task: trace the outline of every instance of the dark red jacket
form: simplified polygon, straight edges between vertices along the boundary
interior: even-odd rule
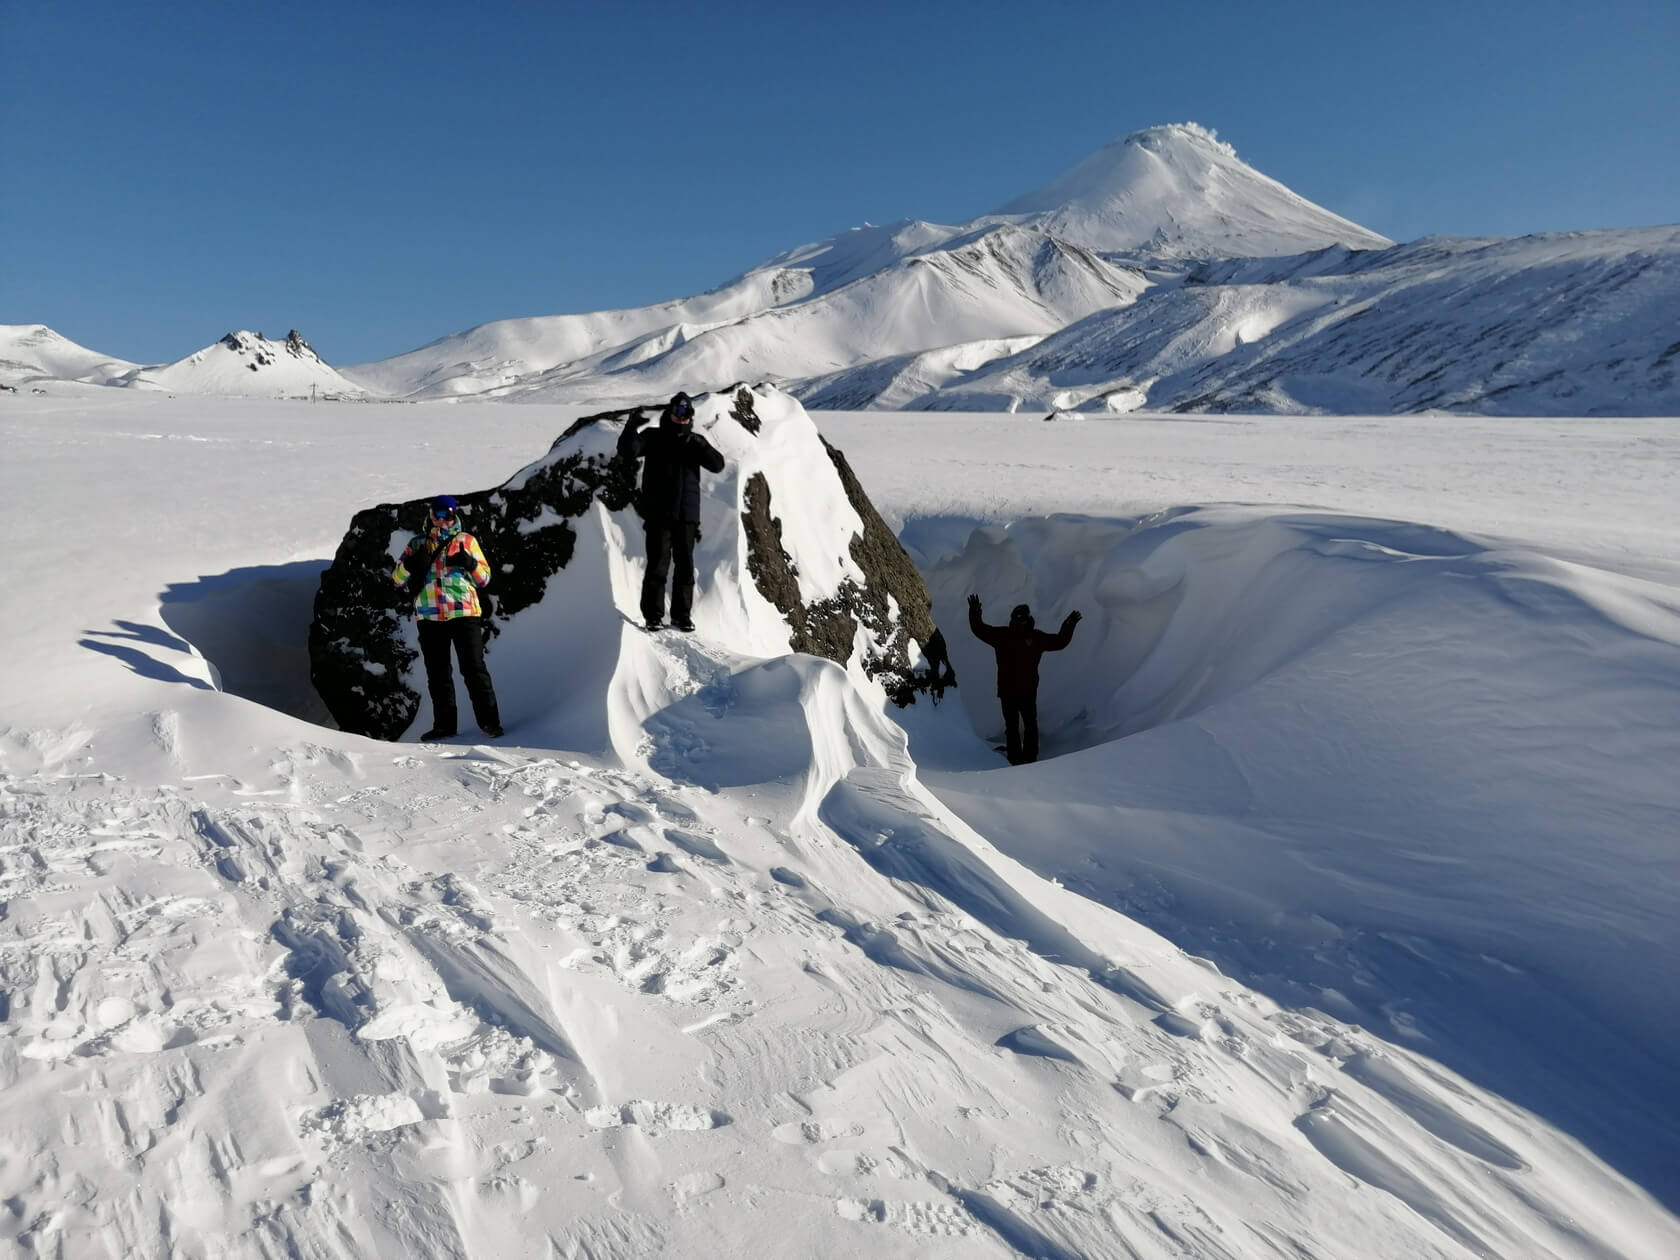
[[[970,628],[976,637],[993,647],[996,656],[998,673],[997,694],[1001,697],[1027,698],[1035,696],[1039,680],[1038,667],[1042,653],[1065,649],[1071,641],[1075,623],[1072,613],[1064,622],[1060,630],[1053,634],[1028,626],[992,626],[982,620],[978,611],[971,606],[969,612]]]

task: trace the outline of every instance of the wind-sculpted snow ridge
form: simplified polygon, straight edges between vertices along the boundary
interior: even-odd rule
[[[85,745],[12,731],[3,742],[0,1009],[0,1231],[27,1254],[202,1255],[730,1255],[795,1251],[913,1257],[1052,1256],[1644,1257],[1673,1251],[1680,1227],[1640,1192],[1535,1118],[1410,1049],[1312,1008],[1285,1008],[1096,901],[1030,872],[929,794],[878,694],[838,664],[807,656],[745,657],[708,639],[631,635],[613,640],[611,756],[587,759],[553,747],[386,746],[274,717],[206,754],[205,731],[161,713],[153,753],[104,766]]]
[[[732,563],[741,498],[708,499],[706,564],[697,636],[649,635],[625,624],[637,576],[633,517],[620,551],[576,549],[577,598],[515,654],[519,612],[491,655],[511,729],[496,745],[376,741],[297,717],[310,590],[341,521],[364,497],[417,495],[439,474],[437,449],[394,448],[380,415],[115,394],[92,404],[22,399],[6,420],[20,468],[17,549],[41,557],[38,608],[16,625],[0,740],[0,1252],[34,1256],[880,1255],[890,1257],[1644,1257],[1680,1254],[1680,1224],[1662,1204],[1673,1069],[1628,1050],[1666,1016],[1673,847],[1634,850],[1673,817],[1672,592],[1414,527],[1280,508],[964,529],[945,563],[913,520],[964,686],[899,710],[863,669],[789,649],[792,628]],[[960,629],[963,584],[998,611],[1027,597],[1045,618],[1084,608],[1074,647],[1045,665],[1046,762],[1006,768],[985,741],[988,672]],[[952,436],[1018,481],[1051,460],[1068,497],[1100,482],[1101,444],[1055,449],[1103,426],[986,424],[1015,443],[1014,468],[961,423],[907,416],[890,446],[852,452],[872,488],[885,458],[933,499],[1000,492],[949,471]],[[770,499],[799,579],[840,572],[860,523],[843,477]],[[461,480],[492,486],[573,417],[451,407]],[[755,393],[763,469],[841,472],[791,402]],[[1664,450],[1656,426],[1623,424],[1589,442],[1557,425],[1552,460],[1516,460],[1536,481],[1620,446]],[[1319,425],[1279,424],[1240,448],[1301,460],[1328,443]],[[1224,423],[1152,427],[1198,437],[1183,465],[1202,467],[1241,430]],[[196,540],[108,562],[122,532]],[[739,395],[704,401],[701,424],[726,428]],[[90,487],[76,513],[52,511],[76,475]],[[1435,441],[1419,436],[1416,469],[1437,469]],[[1373,430],[1353,421],[1334,431],[1338,449]]]
[[[724,455],[723,473],[703,475],[697,569],[708,576],[693,611],[702,633],[739,651],[768,656],[795,650],[825,656],[877,681],[899,704],[913,701],[923,649],[934,633],[922,580],[837,449],[826,443],[799,404],[778,390],[743,388],[695,398],[695,427]],[[557,438],[548,453],[489,491],[455,488],[465,525],[492,558],[496,637],[488,654],[491,671],[523,680],[501,709],[511,726],[540,714],[549,738],[574,749],[600,750],[607,744],[609,711],[602,694],[624,639],[640,635],[639,593],[645,565],[645,537],[633,505],[636,470],[615,457],[616,443],[632,410],[586,416]],[[340,727],[390,740],[431,725],[409,595],[391,586],[390,573],[408,540],[424,526],[426,500],[374,506],[357,513],[320,585],[310,632],[311,678]]]
[[[1028,601],[1046,626],[1076,607],[1086,616],[1067,651],[1045,658],[1039,708],[1048,760],[1026,772],[961,773],[996,758],[987,747],[919,731],[911,746],[942,799],[1033,870],[1138,918],[1296,1010],[1314,1006],[1378,1031],[1558,1124],[1669,1202],[1680,1201],[1668,1114],[1649,1100],[1680,1098],[1680,1009],[1649,995],[1680,990],[1673,932],[1680,904],[1670,871],[1680,786],[1655,768],[1680,764],[1680,600],[1673,588],[1417,525],[1313,512],[1229,508],[1174,511],[1141,520],[1058,517],[982,529],[926,567],[937,619],[953,625],[974,590],[990,612]],[[950,637],[963,703],[980,734],[999,739],[1002,719],[988,687],[989,651],[961,632]]]

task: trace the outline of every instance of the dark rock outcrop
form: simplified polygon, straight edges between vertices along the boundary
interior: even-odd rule
[[[864,579],[845,578],[830,597],[809,601],[801,596],[797,555],[789,553],[781,520],[772,512],[774,493],[811,496],[812,486],[786,483],[797,464],[783,468],[774,462],[746,471],[766,427],[755,403],[773,396],[782,425],[812,423],[795,402],[780,393],[741,388],[696,402],[716,441],[738,425],[729,442],[743,465],[736,515],[744,535],[745,568],[758,592],[786,620],[789,650],[859,664],[899,704],[909,703],[930,680],[911,665],[934,634],[929,595],[908,555],[877,513],[840,451],[822,442],[840,489],[863,526],[850,540],[850,558]],[[419,711],[423,678],[412,642],[410,598],[389,582],[395,554],[425,522],[426,500],[371,506],[355,515],[316,596],[309,646],[313,684],[341,728],[385,739],[401,738]],[[638,408],[584,416],[555,441],[548,454],[495,489],[456,493],[465,527],[479,539],[493,567],[494,630],[559,592],[577,547],[579,519],[597,503],[620,519],[626,536],[635,531],[633,470],[613,454],[622,423]],[[563,597],[611,602],[608,590],[568,590]],[[857,629],[865,628],[870,647],[859,653]],[[841,504],[832,484],[822,490]],[[498,677],[501,689],[518,685]]]

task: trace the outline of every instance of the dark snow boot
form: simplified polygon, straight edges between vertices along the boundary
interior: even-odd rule
[[[430,742],[455,736],[457,732],[453,727],[446,729],[439,727],[435,727],[422,734],[420,738],[422,742]]]

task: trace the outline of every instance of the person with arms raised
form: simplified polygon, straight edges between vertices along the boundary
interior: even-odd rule
[[[968,595],[969,624],[973,635],[994,648],[998,672],[997,693],[1001,702],[1006,730],[1006,754],[1011,765],[1035,762],[1038,754],[1037,699],[1039,661],[1045,652],[1065,650],[1082,615],[1077,611],[1070,612],[1055,635],[1036,629],[1030,607],[1025,603],[1015,606],[1007,626],[993,626],[983,622],[981,601],[977,594]]]

